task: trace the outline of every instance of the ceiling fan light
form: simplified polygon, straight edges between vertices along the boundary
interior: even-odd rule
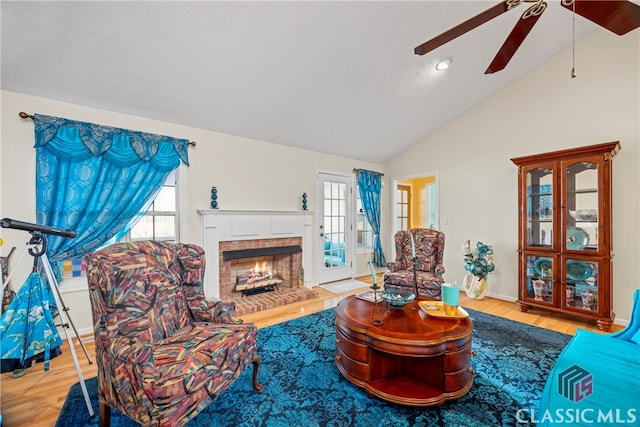
[[[443,71],[449,68],[452,62],[452,59],[450,58],[447,58],[440,60],[436,65],[435,67],[437,71]]]

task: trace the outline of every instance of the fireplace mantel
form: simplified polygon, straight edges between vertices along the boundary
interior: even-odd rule
[[[310,211],[263,211],[241,210],[224,210],[211,209],[207,210],[198,210],[201,220],[203,248],[205,250],[206,262],[204,292],[207,299],[215,300],[220,298],[220,257],[219,242],[232,241],[297,237],[302,237],[302,262],[305,273],[305,287],[310,288],[310,279],[313,275],[312,261],[311,234],[313,217]]]

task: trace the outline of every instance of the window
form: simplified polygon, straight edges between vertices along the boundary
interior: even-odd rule
[[[178,221],[176,189],[176,169],[169,174],[164,185],[151,205],[148,210],[131,230],[129,234],[129,240],[133,241],[144,240],[155,240],[169,242],[174,242],[178,241],[178,232],[177,225]]]
[[[397,230],[407,230],[411,225],[410,208],[411,210],[411,187],[409,186],[399,184],[397,187],[397,195],[396,218]]]
[[[147,212],[143,215],[139,221],[121,241],[154,240],[158,240],[168,242],[178,242],[178,213],[176,208],[177,202],[176,169],[169,174],[162,188],[152,203]],[[84,258],[79,259],[68,259],[63,261],[61,266],[63,277],[66,281],[71,281],[76,277],[85,279],[86,273],[86,264]]]
[[[358,252],[373,252],[373,232],[364,212],[360,196],[359,189],[357,189],[356,194],[356,238],[357,244],[356,248]]]

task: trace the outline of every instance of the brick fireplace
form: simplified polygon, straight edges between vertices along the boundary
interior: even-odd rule
[[[239,277],[259,265],[267,264],[270,269],[277,270],[278,276],[282,281],[276,286],[286,288],[298,288],[298,273],[302,264],[302,258],[301,237],[292,237],[290,238],[262,239],[235,241],[225,241],[219,243],[220,261],[220,300],[231,299],[242,295],[241,290],[235,290]]]
[[[311,250],[306,250],[307,242],[310,242],[311,218],[308,212],[288,211],[242,211],[200,210],[203,235],[203,246],[207,260],[204,288],[206,298],[236,301],[236,312],[238,316],[316,297],[316,293],[310,289],[310,278],[312,273]],[[257,264],[270,263],[282,280],[272,291],[248,295],[234,289],[239,277]],[[300,287],[298,281],[299,268],[304,268],[304,286]]]

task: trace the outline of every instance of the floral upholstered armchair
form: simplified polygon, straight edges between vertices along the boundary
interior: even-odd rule
[[[234,382],[249,364],[253,364],[253,388],[259,392],[262,388],[257,378],[260,361],[256,347],[257,327],[253,324],[245,324],[232,318],[235,307],[234,302],[213,302],[205,300],[202,291],[205,263],[204,251],[198,246],[190,244],[174,244],[151,241],[116,244],[87,255],[87,272],[94,326],[97,365],[100,425],[109,425],[110,408],[114,408],[144,426],[181,426],[194,417]]]
[[[383,274],[384,289],[414,290],[414,264],[412,260],[412,250],[411,235],[413,235],[415,254],[417,259],[416,266],[416,276],[419,296],[439,299],[441,295],[441,287],[444,280],[443,275],[445,271],[443,264],[445,237],[444,233],[435,230],[415,228],[407,231],[399,230],[395,235],[396,260],[387,264],[388,271]]]

